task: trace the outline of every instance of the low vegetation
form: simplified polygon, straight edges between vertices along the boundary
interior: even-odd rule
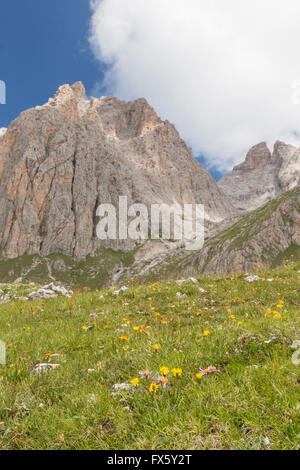
[[[61,297],[46,300],[10,302],[0,306],[0,339],[6,343],[6,365],[0,367],[0,449],[299,449],[300,376],[295,352],[291,347],[294,341],[300,340],[299,321],[299,261],[271,271],[258,273],[261,279],[253,282],[246,281],[245,276],[209,277],[179,284],[169,282],[140,285],[132,278],[126,291],[86,289],[75,292],[73,299]],[[14,290],[26,295],[28,287],[20,284]]]

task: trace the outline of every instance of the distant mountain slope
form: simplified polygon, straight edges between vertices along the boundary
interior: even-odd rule
[[[247,215],[232,226],[207,241],[205,245],[201,251],[185,257],[179,265],[179,269],[184,266],[192,272],[202,273],[225,274],[256,271],[259,266],[263,269],[275,266],[283,260],[292,256],[300,257],[300,186],[287,192],[260,208]]]
[[[131,241],[116,241],[102,242],[95,237],[96,220],[95,213],[99,204],[108,202],[117,205],[119,196],[128,196],[128,203],[143,203],[148,206],[153,203],[201,203],[205,205],[206,224],[210,226],[232,215],[235,210],[207,171],[195,161],[190,150],[180,137],[174,126],[167,121],[162,121],[144,99],[127,103],[112,97],[86,100],[84,86],[79,82],[72,86],[66,85],[60,87],[54,98],[44,105],[23,112],[8,128],[0,132],[0,243],[4,256],[12,258],[28,254],[42,254],[60,253],[82,258],[94,254],[101,248],[129,250],[134,248],[135,243]]]
[[[125,284],[133,277],[148,282],[155,282],[161,279],[177,279],[183,276],[210,274],[224,275],[234,273],[251,272],[277,266],[287,259],[300,259],[300,187],[285,193],[264,206],[243,217],[237,222],[208,240],[201,251],[189,252],[171,242],[165,250],[159,241],[149,241],[129,252],[103,250],[95,257],[90,257],[78,262],[73,257],[56,254],[45,257],[40,255],[24,256],[14,259],[8,259],[0,255],[0,283],[20,279],[24,281],[49,282],[56,280],[73,287],[87,286],[98,289],[104,286],[120,285]]]
[[[245,161],[241,164],[237,166],[220,180],[218,184],[230,200],[233,205],[239,210],[248,211],[254,210],[284,192],[292,189],[300,183],[300,149],[277,141],[272,154],[265,143],[261,143],[251,148],[246,157]]]

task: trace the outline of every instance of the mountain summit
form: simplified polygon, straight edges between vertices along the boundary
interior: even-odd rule
[[[256,209],[283,193],[292,189],[299,185],[300,181],[300,148],[277,141],[274,146],[273,153],[270,152],[265,142],[256,145],[250,149],[244,162],[237,166],[220,180],[219,185],[231,202],[237,209],[248,212]]]
[[[78,82],[73,85],[63,85],[46,104],[23,112],[8,128],[0,132],[0,243],[4,256],[12,258],[27,254],[42,254],[61,253],[81,258],[95,254],[99,248],[110,248],[126,250],[133,248],[134,242],[130,241],[101,242],[95,236],[96,210],[100,203],[117,203],[120,195],[128,197],[128,204],[142,203],[148,206],[154,203],[204,203],[207,226],[215,224],[232,215],[235,211],[228,199],[209,174],[193,157],[191,152],[170,122],[161,120],[144,98],[128,103],[113,97],[107,97],[86,99],[84,86]]]

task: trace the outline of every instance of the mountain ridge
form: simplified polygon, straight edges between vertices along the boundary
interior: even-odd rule
[[[249,212],[256,209],[284,192],[292,189],[300,184],[300,149],[280,141],[275,142],[272,154],[265,142],[260,143],[252,147],[247,154],[245,160],[240,164],[234,167],[232,171],[223,176],[217,185],[222,189],[236,209]]]
[[[46,275],[69,279],[70,284],[77,279],[76,270],[80,271],[80,282],[89,275],[94,286],[101,277],[101,284],[123,282],[128,276],[157,277],[163,270],[171,274],[177,266],[190,272],[223,273],[253,270],[258,263],[263,264],[262,252],[265,248],[270,251],[264,267],[269,267],[275,252],[277,257],[293,245],[300,245],[298,213],[300,172],[300,150],[277,140],[272,153],[264,141],[249,150],[244,161],[222,178],[218,184],[195,159],[173,124],[162,120],[143,97],[129,103],[113,97],[86,98],[83,83],[77,82],[71,86],[64,84],[46,104],[25,111],[6,129],[0,129],[0,244],[3,269],[14,276],[23,276],[22,259],[31,274],[40,272]],[[187,254],[181,244],[168,241],[98,240],[95,233],[97,208],[100,203],[111,203],[117,206],[119,196],[128,196],[128,204],[143,203],[149,208],[152,203],[205,204],[206,244],[199,252]],[[259,216],[269,202],[272,209],[266,221],[273,229],[270,233]],[[254,223],[245,244],[240,243],[243,239],[248,218]],[[239,241],[239,249],[229,249]],[[18,261],[10,264],[9,259]]]
[[[212,226],[235,213],[234,208],[209,174],[193,157],[191,151],[180,137],[174,126],[167,121],[162,121],[144,99],[126,103],[112,97],[92,98],[86,101],[84,86],[79,82],[71,86],[64,84],[46,104],[23,112],[9,127],[0,140],[0,245],[5,255],[11,258],[27,254],[65,253],[82,259],[102,248],[130,250],[136,245],[132,240],[100,241],[95,236],[96,217],[95,212],[100,203],[111,203],[117,206],[119,195],[128,196],[128,204],[143,203],[148,207],[153,203],[204,204],[207,224]]]

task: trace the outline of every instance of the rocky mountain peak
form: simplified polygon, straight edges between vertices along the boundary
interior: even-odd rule
[[[270,161],[271,159],[271,153],[267,146],[266,142],[262,142],[252,147],[249,151],[246,156],[245,162],[242,164],[244,169],[247,170],[257,169],[265,167]]]
[[[37,107],[37,109],[50,106],[55,108],[72,120],[85,119],[94,121],[107,136],[124,140],[131,138],[142,136],[147,133],[160,126],[169,125],[168,121],[164,122],[159,118],[155,111],[149,104],[145,98],[141,98],[131,102],[126,102],[110,96],[104,96],[100,98],[96,98],[92,97],[87,101],[85,89],[81,82],[76,82],[71,86],[67,84],[60,87],[53,98],[50,98],[47,104],[42,107]]]
[[[273,163],[278,162],[276,163],[281,164],[285,161],[288,161],[293,153],[297,150],[297,148],[291,145],[285,143],[281,141],[276,141],[274,145],[272,156]]]
[[[243,163],[237,166],[220,180],[219,186],[237,209],[245,211],[250,211],[259,207],[284,192],[292,189],[300,183],[300,150],[293,146],[277,140],[274,146],[272,155],[265,142],[260,143],[250,149]]]
[[[81,83],[83,82],[77,81],[79,82],[75,82],[71,87],[72,90],[75,96],[79,99],[85,99],[86,95],[86,91],[84,85]]]
[[[128,204],[143,203],[149,208],[151,204],[204,204],[207,228],[236,213],[234,208],[209,174],[193,157],[191,151],[186,145],[173,125],[160,119],[144,98],[126,102],[113,97],[106,97],[86,99],[83,85],[79,81],[73,85],[63,85],[46,104],[23,112],[12,122],[0,143],[0,245],[5,256],[12,258],[26,254],[38,254],[63,253],[82,258],[96,253],[98,249],[111,248],[130,251],[137,244],[131,240],[117,240],[101,241],[96,236],[95,229],[98,220],[96,216],[97,207],[102,203],[111,203],[118,207],[119,195],[127,196]]]
[[[7,130],[6,128],[0,128],[0,138],[3,137]]]
[[[72,119],[79,119],[79,101],[85,99],[85,88],[81,82],[76,82],[71,86],[67,84],[60,86],[55,95],[54,98],[50,98],[47,105],[54,107]]]

